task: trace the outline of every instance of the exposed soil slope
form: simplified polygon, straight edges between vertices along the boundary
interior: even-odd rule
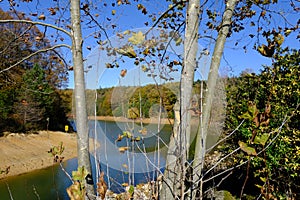
[[[9,170],[8,175],[4,173],[0,174],[0,179],[10,176],[12,176],[20,174],[47,167],[53,165],[53,158],[48,152],[52,146],[58,146],[62,141],[65,149],[62,155],[66,159],[64,160],[73,158],[77,156],[77,151],[76,134],[69,134],[61,132],[44,131],[40,131],[39,134],[31,134],[27,135],[23,134],[16,134],[12,133],[0,138],[0,170],[5,170],[9,166]]]

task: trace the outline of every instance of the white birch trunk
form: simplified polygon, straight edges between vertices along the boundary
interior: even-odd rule
[[[202,180],[201,176],[203,168],[205,154],[206,148],[206,142],[207,132],[209,125],[210,115],[212,107],[212,103],[216,87],[218,77],[218,73],[221,59],[223,52],[226,39],[230,29],[232,16],[236,5],[239,0],[228,0],[226,4],[225,12],[224,12],[222,20],[221,27],[219,31],[215,46],[210,67],[209,75],[207,83],[207,89],[203,113],[203,120],[199,127],[197,134],[195,152],[194,160],[193,164],[194,178],[194,182],[200,193],[200,200],[202,197]]]
[[[179,112],[177,115],[175,107],[175,119],[173,136],[170,141],[165,174],[161,192],[161,199],[174,199],[174,194],[176,199],[185,199],[185,181],[188,154],[190,145],[190,129],[191,131],[190,122],[191,116],[190,112],[192,93],[192,89],[194,78],[194,72],[196,65],[196,59],[198,47],[198,30],[199,24],[200,0],[190,0],[188,3],[186,18],[186,23],[184,43],[184,54],[183,67],[181,72],[180,89],[180,99]]]
[[[80,2],[80,0],[71,0],[71,11],[72,33],[72,53],[74,69],[74,78],[75,86],[74,90],[75,96],[76,120],[77,136],[78,162],[79,167],[85,166],[84,167],[88,172],[88,174],[92,175],[90,159],[89,152],[89,138],[88,121],[86,103],[85,89],[84,72],[83,62],[82,47],[83,42],[81,30]],[[88,194],[92,196],[95,194],[93,184],[88,184],[86,181],[85,187]]]

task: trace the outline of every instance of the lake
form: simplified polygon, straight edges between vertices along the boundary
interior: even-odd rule
[[[116,192],[123,192],[122,183],[136,184],[154,180],[159,171],[163,172],[167,151],[165,144],[168,144],[172,129],[171,125],[144,124],[134,123],[99,121],[90,121],[90,137],[94,138],[99,141],[100,145],[96,152],[91,152],[92,157],[94,180],[96,180],[95,172],[100,170],[105,172],[106,176],[106,181],[110,189]],[[61,169],[58,165],[25,174],[8,178],[4,180],[0,180],[0,200],[13,199],[15,200],[34,199],[43,199],[47,200],[58,199],[69,199],[66,192],[66,188],[70,186],[71,182],[66,175]],[[62,164],[65,170],[70,174],[77,169],[77,159],[76,158],[66,161]],[[132,139],[125,137],[120,141],[116,141],[122,134],[126,135],[130,132],[137,141],[132,141]],[[126,146],[131,148],[122,154],[118,149]],[[208,144],[209,146],[214,142],[216,138],[211,137]],[[95,156],[99,165],[95,165]],[[161,151],[156,151],[159,145]],[[10,198],[10,191],[13,198]]]

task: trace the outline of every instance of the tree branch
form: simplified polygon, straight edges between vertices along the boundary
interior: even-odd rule
[[[6,71],[7,71],[23,62],[28,59],[40,53],[50,51],[60,47],[66,47],[70,49],[71,49],[71,46],[70,46],[66,44],[57,44],[59,45],[55,45],[49,48],[39,50],[25,57],[16,63],[7,68],[4,69],[0,71],[0,74]]]
[[[294,112],[289,116],[284,118],[282,124],[274,131],[270,132],[270,134],[276,132],[278,132],[277,133],[265,147],[261,151],[257,153],[257,156],[264,152],[265,150],[269,148],[272,143],[277,139],[280,134],[283,127],[287,122],[294,114]],[[204,183],[209,181],[227,172],[235,169],[251,161],[254,157],[251,157],[251,158],[243,162],[236,166],[234,166],[223,171],[205,180],[203,180]],[[300,104],[298,104],[295,109],[297,111],[300,105]],[[215,166],[211,167],[214,168]],[[240,148],[241,147],[237,148],[240,149]],[[222,160],[224,160],[223,158]],[[218,163],[220,163],[219,161]]]
[[[0,23],[23,23],[27,24],[40,25],[53,28],[54,29],[58,30],[66,34],[71,37],[72,36],[70,32],[64,29],[54,25],[42,22],[33,21],[29,20],[22,20],[10,19],[8,20],[0,20]]]
[[[184,1],[180,1],[176,3],[169,8],[163,13],[160,15],[160,16],[152,26],[145,34],[145,37],[153,28],[157,27],[156,26],[161,20],[165,15],[166,14],[170,11],[172,10],[180,4],[186,3],[188,1],[186,0],[182,0]]]
[[[11,48],[11,44],[17,40],[18,39],[22,37],[20,36],[26,35],[24,34],[32,28],[32,26],[31,26],[29,27],[19,35],[17,37],[15,36],[15,38],[13,40],[9,41],[5,48],[1,51],[0,50],[0,54],[4,53],[7,49]],[[17,34],[13,34],[15,35]]]

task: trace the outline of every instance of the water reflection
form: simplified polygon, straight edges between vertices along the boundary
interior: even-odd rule
[[[137,124],[120,123],[99,121],[90,121],[90,136],[97,139],[100,145],[96,152],[97,163],[95,161],[93,152],[91,157],[93,165],[92,168],[95,181],[96,177],[96,167],[95,163],[99,164],[101,171],[105,172],[105,179],[108,184],[110,189],[116,192],[123,192],[122,183],[126,183],[137,184],[154,180],[157,175],[157,171],[163,172],[167,150],[167,148],[163,148],[158,155],[155,149],[157,147],[158,135],[160,138],[159,146],[162,147],[169,143],[169,139],[172,128],[171,125],[163,125],[158,128],[156,124],[144,125],[147,129],[147,135],[142,135],[139,131],[142,127]],[[60,199],[69,199],[67,195],[66,190],[72,183],[58,165],[26,174],[5,179],[0,181],[0,200],[11,200],[9,189],[14,200],[35,199],[43,199],[47,200]],[[119,134],[128,129],[136,136],[141,136],[142,140],[132,143],[129,138],[119,142],[115,142]],[[70,174],[77,169],[77,159],[75,158],[62,163],[64,169]],[[127,145],[132,146],[132,150],[122,153],[119,152],[118,148]],[[149,149],[145,154],[144,149]]]

